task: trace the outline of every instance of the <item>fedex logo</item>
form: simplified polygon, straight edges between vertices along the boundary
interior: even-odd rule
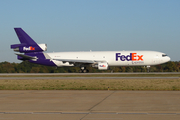
[[[116,53],[116,60],[117,62],[120,58],[121,61],[126,61],[124,60],[131,61],[143,61],[143,55],[137,55],[137,53],[130,53],[130,55],[125,56],[127,55],[121,55],[121,53]]]
[[[106,65],[99,65],[99,67],[106,67]]]
[[[35,47],[29,46],[31,47],[23,47],[23,50],[26,51],[30,51],[35,50]]]

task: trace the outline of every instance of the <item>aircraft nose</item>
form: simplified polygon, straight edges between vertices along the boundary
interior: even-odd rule
[[[171,58],[169,57],[167,57],[167,62],[171,60]]]

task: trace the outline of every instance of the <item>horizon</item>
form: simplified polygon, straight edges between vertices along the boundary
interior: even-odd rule
[[[138,0],[140,1],[129,0],[125,1],[119,0],[97,0],[86,1],[80,0],[75,1],[71,0],[62,1],[56,0],[52,1],[44,0],[29,0],[25,1],[19,0],[13,1],[7,0],[5,1],[0,1],[0,12],[2,16],[0,24],[1,25],[0,32],[0,38],[3,43],[0,48],[0,53],[1,57],[0,62],[6,61],[18,63],[20,62],[12,49],[10,49],[10,45],[15,44],[19,44],[19,41],[13,28],[20,27],[34,40],[39,44],[44,43],[48,46],[47,52],[82,51],[124,51],[139,51],[137,50],[146,51],[156,51],[166,53],[171,59],[171,61],[180,61],[179,51],[180,37],[180,18],[179,14],[180,8],[180,1],[176,0],[169,1],[169,0],[158,1],[154,0],[148,1]]]

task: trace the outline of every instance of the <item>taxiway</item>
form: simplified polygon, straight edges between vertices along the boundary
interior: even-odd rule
[[[127,120],[131,119],[136,120],[165,120],[180,119],[180,91],[97,91],[93,91],[84,90],[86,91],[56,90],[26,90],[10,91],[2,90],[0,93],[0,119],[6,119],[25,120],[23,119],[30,120],[34,119],[43,120],[47,120],[51,119],[56,120],[98,120],[102,119],[109,120]]]

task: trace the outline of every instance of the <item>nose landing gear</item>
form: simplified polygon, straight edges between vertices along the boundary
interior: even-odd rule
[[[150,67],[151,66],[147,66],[147,73],[151,72],[149,71]]]

